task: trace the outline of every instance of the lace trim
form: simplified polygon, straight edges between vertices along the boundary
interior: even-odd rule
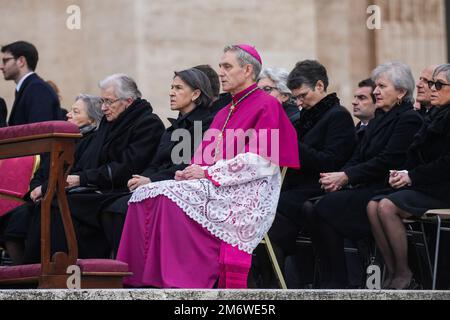
[[[212,167],[214,172],[214,178],[226,184],[219,187],[214,186],[212,182],[206,179],[186,181],[163,181],[142,186],[135,191],[129,202],[134,203],[164,195],[179,206],[190,218],[200,224],[219,239],[248,253],[252,253],[272,225],[275,216],[281,185],[281,176],[278,168],[266,163],[262,166],[247,165],[252,156],[236,158]],[[242,164],[236,172],[236,161]]]

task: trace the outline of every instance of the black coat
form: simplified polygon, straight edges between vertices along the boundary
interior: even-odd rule
[[[349,159],[353,153],[356,142],[354,123],[350,114],[347,109],[340,105],[340,101],[335,94],[331,94],[326,97],[310,110],[303,109],[296,127],[299,143],[299,154],[301,166],[301,170],[289,170],[284,189],[314,189],[320,192],[319,174],[325,172],[332,172],[337,170],[343,166]]]
[[[209,108],[211,114],[213,118],[221,109],[228,105],[232,102],[232,95],[228,93],[221,93],[218,98],[213,102]]]
[[[103,191],[114,191],[127,190],[127,181],[137,172],[142,172],[155,156],[158,144],[165,128],[159,117],[153,113],[151,105],[145,100],[138,99],[121,114],[118,119],[111,123],[103,119],[95,136],[74,168],[73,173],[80,176],[80,185],[96,187]]]
[[[176,171],[185,169],[190,162],[197,147],[194,142],[201,142],[203,134],[209,127],[212,121],[211,115],[208,109],[202,107],[198,107],[186,115],[181,115],[176,119],[168,119],[172,125],[166,130],[162,136],[154,158],[152,162],[142,174],[142,176],[148,177],[153,182],[174,179]],[[180,143],[182,144],[189,143],[190,155],[185,155],[181,152],[179,156],[186,160],[179,164],[174,164],[172,160],[172,150]],[[184,129],[188,131],[191,138],[188,142],[182,141],[172,141],[172,135],[174,131],[180,129]],[[201,136],[197,137],[198,141],[194,141],[195,135],[198,132],[194,132],[194,122],[200,122],[199,127],[201,130]]]
[[[9,126],[26,124],[38,122],[57,120],[62,120],[60,117],[60,102],[54,90],[43,80],[36,74],[31,74],[22,84],[20,90],[17,94],[13,105],[11,111],[8,123]]]
[[[325,98],[310,110],[302,109],[299,121],[295,125],[297,132],[301,170],[290,169],[286,177],[278,205],[276,217],[269,234],[272,240],[287,253],[293,253],[295,249],[295,240],[300,230],[307,226],[308,222],[302,210],[303,205],[309,198],[324,195],[319,182],[321,172],[337,171],[350,157],[356,143],[355,129],[353,120],[349,112],[342,106],[334,93]]]
[[[349,184],[356,186],[360,185],[369,186],[383,186],[387,181],[390,169],[399,169],[405,164],[407,151],[412,142],[414,136],[418,131],[422,125],[423,121],[419,114],[413,110],[412,105],[408,103],[403,104],[396,106],[387,113],[380,109],[376,110],[375,118],[370,121],[361,143],[343,169],[349,178]]]
[[[75,167],[82,167],[85,165],[82,163],[80,163],[80,158],[85,152],[91,141],[95,135],[95,127],[92,127],[92,129],[84,133],[82,138],[77,141],[75,150],[74,155],[74,163]],[[48,170],[40,166],[34,175],[30,182],[29,192],[32,192],[37,186],[42,186],[42,191],[43,195],[46,192],[48,183]],[[24,196],[26,200],[32,200],[29,197],[29,193]],[[72,168],[72,174],[74,169]]]
[[[405,167],[409,170],[409,175],[412,182],[412,189],[423,193],[447,203],[450,203],[450,111],[450,105],[439,108],[429,124],[424,126],[416,136],[412,145],[408,152],[408,160]]]
[[[156,154],[152,162],[141,175],[149,178],[153,182],[168,180],[174,180],[176,170],[183,170],[190,162],[196,147],[194,142],[201,142],[203,134],[209,127],[212,120],[211,115],[208,109],[202,107],[198,107],[191,112],[183,116],[179,115],[178,119],[168,119],[172,124],[164,133],[161,138]],[[173,132],[178,129],[184,129],[188,131],[191,138],[188,142],[190,147],[190,156],[186,157],[187,163],[174,164],[172,160],[172,151],[176,146],[185,144],[185,141],[171,141]],[[128,201],[132,195],[130,194],[123,196],[116,200],[103,211],[126,214],[128,206]],[[201,137],[197,137],[197,141],[195,141],[195,137],[194,126],[195,121],[201,121]]]
[[[138,99],[123,112],[115,121],[110,123],[103,119],[99,128],[93,135],[89,142],[81,146],[77,155],[77,162],[74,166],[73,174],[80,176],[81,187],[90,187],[98,189],[96,192],[79,188],[69,191],[68,200],[79,246],[79,258],[106,258],[109,252],[109,247],[99,221],[99,214],[103,208],[127,192],[127,182],[135,172],[142,172],[146,166],[154,157],[160,138],[164,131],[164,125],[157,115],[152,112],[152,107],[147,101]],[[39,260],[40,219],[34,219],[27,237],[26,262],[35,262]],[[52,212],[52,252],[66,250],[64,232],[56,204],[53,205]],[[40,206],[36,206],[35,210],[40,210]]]
[[[298,121],[299,121],[300,117],[300,111],[297,105],[287,102],[286,102],[282,104],[283,108],[292,124],[295,126]]]
[[[350,186],[343,190],[331,193],[322,198],[315,206],[316,213],[340,234],[345,237],[358,239],[370,235],[370,224],[367,217],[366,208],[369,201],[379,190],[388,187],[389,169],[401,169],[405,164],[407,156],[407,151],[412,142],[415,135],[421,128],[423,121],[420,115],[414,111],[412,105],[408,103],[404,103],[395,107],[386,113],[379,109],[376,112],[375,118],[370,121],[361,143],[349,162],[343,168],[349,178]]]
[[[4,99],[0,98],[0,127],[6,127],[7,123],[7,107],[5,102]]]

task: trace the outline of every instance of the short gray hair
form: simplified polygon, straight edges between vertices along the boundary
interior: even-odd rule
[[[446,78],[447,82],[450,83],[450,64],[441,64],[443,65],[439,65],[435,70],[433,74],[433,80],[439,73],[443,73],[444,71]]]
[[[410,67],[402,62],[395,61],[383,64],[377,67],[372,73],[372,79],[375,83],[381,76],[386,76],[388,80],[392,82],[394,86],[397,90],[405,90],[406,94],[403,99],[406,102],[414,103],[414,99],[415,81],[411,71]]]
[[[287,87],[287,80],[289,75],[288,71],[282,68],[266,68],[264,69],[263,69],[259,76],[257,81],[259,81],[265,78],[267,78],[274,82],[277,89],[280,93],[285,94],[291,96],[292,94],[291,90]]]
[[[75,98],[75,102],[79,100],[83,101],[86,107],[86,112],[90,120],[92,120],[95,127],[98,127],[100,123],[103,116],[103,113],[101,109],[102,101],[101,97],[85,94],[80,94]]]
[[[224,48],[224,53],[229,52],[227,51],[235,52],[237,57],[237,60],[240,66],[243,67],[248,64],[252,65],[253,69],[253,80],[255,80],[256,81],[261,71],[262,67],[261,63],[255,58],[251,55],[239,47],[235,45],[229,45]]]
[[[138,89],[136,82],[132,78],[125,74],[114,74],[110,76],[99,82],[99,87],[104,90],[113,86],[116,97],[122,99],[126,99],[131,98],[135,100],[142,97],[141,93]]]

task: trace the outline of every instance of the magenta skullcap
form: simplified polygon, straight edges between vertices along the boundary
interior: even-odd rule
[[[243,50],[249,54],[253,57],[262,65],[262,60],[259,54],[255,48],[255,47],[248,45],[244,44],[240,44],[235,46],[238,47]]]

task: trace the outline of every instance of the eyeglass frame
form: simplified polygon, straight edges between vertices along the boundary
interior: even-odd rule
[[[297,101],[301,99],[303,101],[312,90],[311,88],[308,88],[308,91],[304,93],[296,95],[295,97],[293,94],[292,98]]]
[[[435,81],[430,80],[426,82],[430,90],[433,86],[435,87],[437,91],[438,91],[442,90],[443,86],[450,86],[450,84],[441,82],[442,81]]]
[[[2,60],[2,64],[3,66],[7,64],[10,60],[17,60],[17,58],[13,57],[8,57],[0,59]]]
[[[279,90],[277,87],[268,86],[264,86],[261,88],[260,89],[269,94],[274,90],[280,91]],[[267,90],[268,89],[270,90]]]
[[[121,100],[124,100],[121,98],[119,98],[113,101],[106,101],[106,99],[102,99],[101,101],[101,105],[105,105],[105,106],[109,107],[113,104]]]

